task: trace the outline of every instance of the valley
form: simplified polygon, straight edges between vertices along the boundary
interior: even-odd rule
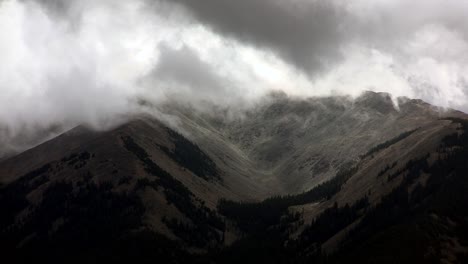
[[[77,127],[36,147],[0,162],[0,204],[3,211],[0,226],[0,242],[9,257],[19,257],[26,261],[39,257],[52,262],[66,261],[71,263],[159,259],[171,263],[191,262],[210,263],[228,263],[268,261],[274,263],[342,263],[345,259],[367,263],[430,263],[440,261],[462,263],[468,256],[468,224],[465,210],[467,185],[468,118],[464,113],[452,110],[441,110],[422,101],[399,98],[397,107],[389,94],[368,92],[357,98],[335,97],[298,99],[281,94],[274,94],[246,112],[233,116],[225,112],[210,113],[175,104],[147,108],[149,113],[136,116],[108,131],[95,131],[83,126]],[[165,114],[171,121],[156,118],[151,111]],[[403,245],[406,250],[395,250]]]

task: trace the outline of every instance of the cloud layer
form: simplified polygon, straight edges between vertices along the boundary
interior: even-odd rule
[[[348,37],[344,27],[349,20],[348,13],[333,1],[273,0],[242,0],[238,1],[222,0],[208,0],[202,1],[176,0],[172,1],[186,7],[195,17],[199,21],[210,27],[221,35],[235,38],[242,42],[253,44],[260,49],[267,47],[274,51],[277,55],[301,69],[311,73],[320,70],[324,70],[326,66],[334,62],[341,57],[339,50],[341,43]]]
[[[457,0],[358,0],[354,1],[336,0],[325,1],[315,0],[135,0],[123,1],[101,0],[2,0],[0,4],[0,111],[0,137],[5,143],[27,132],[31,134],[57,126],[68,126],[85,123],[99,127],[116,116],[138,111],[137,98],[160,102],[169,97],[200,105],[208,101],[224,106],[237,107],[247,105],[271,91],[279,89],[296,96],[309,96],[339,94],[357,95],[365,90],[384,91],[397,95],[424,99],[434,104],[468,110],[468,3]]]
[[[289,0],[285,1],[267,0],[207,0],[203,1],[173,0],[185,8],[199,21],[222,36],[252,45],[258,48],[271,50],[280,58],[295,67],[308,77],[310,83],[308,89],[311,93],[335,90],[356,94],[364,89],[387,91],[397,95],[404,95],[423,98],[433,103],[468,110],[467,95],[468,25],[468,3],[455,0],[418,0],[414,1],[396,0],[367,0],[347,1],[341,0],[321,1]]]

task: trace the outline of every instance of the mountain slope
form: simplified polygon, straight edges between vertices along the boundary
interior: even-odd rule
[[[89,131],[80,126],[60,137],[5,162],[2,168],[4,172],[12,171],[25,158],[38,157],[29,163],[33,169],[7,184],[1,190],[0,202],[4,207],[0,240],[5,248],[36,248],[46,241],[51,241],[48,246],[61,248],[59,241],[70,242],[74,245],[82,246],[91,242],[96,243],[95,247],[110,250],[105,244],[117,239],[123,239],[137,232],[159,233],[173,239],[180,239],[188,246],[204,247],[208,243],[220,243],[223,224],[210,208],[214,208],[219,195],[234,198],[234,194],[221,185],[220,172],[214,163],[199,148],[157,121],[143,118],[126,124],[111,131],[102,133]],[[57,152],[50,152],[50,156],[44,156],[43,150],[60,146],[65,141],[77,145],[63,147]],[[190,163],[180,154],[176,160],[170,157],[178,152],[188,152],[197,163]],[[199,233],[199,237],[191,238],[184,234],[189,233]],[[22,174],[26,169],[22,168],[8,180]],[[79,234],[74,234],[73,229],[81,230]],[[182,224],[186,229],[180,234]],[[99,241],[95,241],[94,236],[100,237]],[[63,155],[62,159],[55,159],[59,155]],[[92,234],[97,230],[101,231],[97,234]],[[91,234],[84,236],[82,232]]]
[[[371,148],[381,143],[396,137],[402,133],[420,128],[438,120],[442,116],[457,116],[463,114],[453,111],[442,113],[439,109],[421,101],[399,98],[399,110],[395,109],[390,94],[368,92],[355,100],[345,97],[316,98],[304,99],[289,98],[280,94],[266,100],[240,118],[227,118],[223,115],[208,114],[200,114],[192,109],[178,109],[172,113],[181,118],[181,126],[190,133],[192,137],[209,151],[213,147],[212,138],[220,138],[235,148],[243,158],[242,167],[252,167],[255,181],[259,181],[278,194],[298,193],[307,190],[335,176],[338,171],[358,161]],[[213,150],[215,156],[222,155],[223,149],[220,153]]]
[[[304,262],[331,263],[355,262],[364,263],[465,263],[468,250],[468,225],[465,206],[468,201],[466,194],[468,184],[467,171],[468,143],[467,139],[468,123],[466,119],[447,120],[446,134],[436,143],[423,138],[416,144],[408,148],[408,144],[414,142],[410,137],[381,150],[376,156],[396,157],[388,156],[389,152],[401,151],[406,157],[395,163],[387,164],[374,157],[361,161],[352,169],[328,182],[300,195],[278,197],[266,200],[260,203],[235,203],[226,201],[220,204],[219,210],[234,222],[247,235],[223,253],[221,260],[234,263],[247,259],[253,259],[278,263],[300,263]],[[378,167],[377,171],[366,171]]]
[[[391,259],[390,249],[398,245],[395,235],[417,226],[430,227],[415,232],[408,245],[417,241],[425,242],[413,254],[399,255],[399,262],[408,261],[433,248],[427,259],[461,259],[465,248],[463,213],[457,208],[450,217],[444,212],[433,213],[441,208],[440,204],[464,204],[463,191],[467,169],[462,164],[466,159],[465,114],[451,110],[444,112],[421,101],[399,98],[397,110],[388,94],[366,93],[355,100],[345,97],[298,99],[274,95],[242,115],[229,118],[226,113],[210,114],[175,104],[158,108],[173,120],[171,127],[151,116],[140,116],[109,131],[95,132],[81,126],[47,142],[0,163],[0,205],[4,209],[0,224],[0,244],[15,258],[39,255],[51,261],[66,260],[72,256],[74,261],[128,260],[157,258],[173,262],[202,261],[233,262],[247,259],[282,263],[309,260],[338,262],[352,257],[367,263],[380,254],[382,263]],[[392,206],[394,221],[386,222],[382,214]],[[372,240],[388,244],[388,249],[371,247]],[[458,247],[448,247],[443,243],[456,243]]]

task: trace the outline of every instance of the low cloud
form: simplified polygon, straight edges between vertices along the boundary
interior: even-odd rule
[[[140,97],[158,104],[169,98],[200,106],[207,102],[234,108],[241,108],[249,105],[270,92],[280,90],[295,96],[321,96],[348,94],[356,96],[365,90],[384,91],[395,95],[423,99],[434,104],[468,111],[468,3],[456,0],[393,0],[320,1],[292,0],[199,0],[135,0],[123,1],[101,0],[2,0],[0,4],[0,55],[0,142],[11,142],[13,150],[16,140],[27,131],[27,135],[41,134],[42,139],[71,126],[84,123],[97,128],[110,123],[118,116],[140,111],[137,102]]]

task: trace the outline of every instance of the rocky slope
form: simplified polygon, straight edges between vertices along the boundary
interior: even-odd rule
[[[281,94],[273,96],[238,118],[227,119],[222,115],[197,114],[194,110],[180,110],[174,114],[181,118],[182,127],[210,152],[213,147],[212,141],[214,137],[226,142],[244,159],[241,168],[254,168],[250,174],[276,194],[285,194],[298,193],[309,189],[335,176],[339,170],[359,161],[361,156],[373,147],[406,132],[438,123],[442,116],[458,116],[463,114],[455,111],[443,112],[439,109],[422,101],[399,98],[397,110],[389,94],[368,92],[355,100],[345,97],[299,99],[289,98]],[[215,156],[220,156],[226,150],[224,149],[212,151]]]
[[[62,135],[0,163],[0,204],[3,211],[0,226],[0,243],[10,257],[26,261],[38,257],[51,261],[147,260],[157,258],[162,261],[177,262],[197,261],[233,262],[247,259],[282,263],[312,260],[335,263],[350,257],[369,263],[381,256],[378,262],[443,261],[460,262],[466,255],[466,221],[460,208],[467,200],[461,196],[468,181],[462,175],[468,171],[466,167],[465,114],[453,110],[444,111],[418,100],[399,98],[397,108],[389,95],[369,92],[354,100],[344,97],[298,99],[279,94],[273,95],[246,112],[230,116],[224,111],[211,114],[175,104],[157,107],[172,122],[160,121],[151,115],[141,115],[109,131],[96,132],[81,126],[73,129]],[[410,229],[414,231],[407,247],[416,241],[422,242],[419,248],[397,255],[390,254],[398,244],[398,235]],[[449,214],[441,202],[454,209]],[[394,212],[389,217],[381,212]],[[374,245],[378,240],[382,247]]]

